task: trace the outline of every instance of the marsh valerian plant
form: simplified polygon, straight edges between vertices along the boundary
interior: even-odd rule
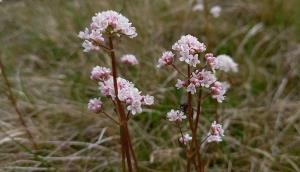
[[[182,78],[178,79],[175,88],[185,90],[187,98],[187,102],[184,108],[178,109],[171,109],[167,114],[167,119],[175,125],[178,129],[180,136],[178,139],[179,143],[185,148],[187,159],[187,171],[189,172],[194,165],[195,170],[202,172],[204,171],[204,166],[203,159],[201,155],[201,145],[212,142],[222,142],[224,135],[224,131],[221,124],[217,123],[218,119],[217,115],[212,123],[209,132],[201,137],[198,131],[203,101],[210,97],[218,103],[222,103],[225,99],[225,94],[229,87],[229,83],[218,81],[217,77],[220,72],[238,72],[238,66],[232,59],[232,58],[226,55],[220,55],[216,57],[211,53],[205,53],[207,46],[203,43],[199,42],[197,38],[191,35],[183,35],[172,47],[172,51],[163,52],[161,58],[159,58],[157,67],[160,68],[169,66],[180,74]],[[178,60],[182,62],[180,68],[174,64]],[[183,129],[186,123],[189,129],[188,131],[184,131]],[[186,72],[179,70],[186,65]]]
[[[82,45],[85,52],[94,51],[98,51],[101,49],[105,51],[109,54],[111,61],[111,68],[97,66],[92,69],[90,79],[97,82],[102,96],[108,98],[112,103],[115,108],[115,112],[117,115],[118,119],[116,119],[111,115],[107,113],[103,110],[103,103],[100,98],[92,98],[88,103],[88,108],[91,112],[98,113],[102,113],[120,126],[120,139],[122,159],[122,167],[123,171],[129,171],[138,170],[137,161],[134,151],[128,127],[128,121],[132,115],[138,114],[142,112],[142,105],[152,105],[154,102],[154,98],[149,95],[142,95],[132,82],[118,76],[117,62],[118,64],[120,62],[124,64],[135,65],[139,64],[135,56],[130,54],[124,55],[119,59],[116,58],[115,44],[118,37],[126,37],[133,38],[137,36],[136,30],[126,17],[114,11],[105,11],[96,14],[92,19],[90,27],[79,33],[79,37],[84,40]]]

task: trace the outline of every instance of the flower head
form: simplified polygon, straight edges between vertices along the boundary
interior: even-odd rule
[[[138,63],[138,61],[134,55],[128,54],[127,55],[123,55],[121,58],[121,62],[125,64],[132,65],[137,65]]]
[[[202,43],[200,43],[196,37],[189,35],[184,35],[186,36],[182,36],[172,47],[173,50],[177,51],[180,56],[179,60],[182,61],[183,61],[195,67],[196,65],[200,63],[200,61],[198,58],[198,54],[205,51],[206,50],[206,46]]]
[[[226,92],[230,86],[227,82],[222,82],[216,81],[218,82],[213,83],[211,87],[211,90],[212,98],[215,99],[220,103],[224,102],[222,101],[225,100],[225,96],[224,96]]]
[[[218,69],[221,70],[225,71],[226,72],[230,72],[230,71],[234,72],[238,72],[238,64],[234,62],[232,58],[230,56],[226,55],[220,55],[218,56],[217,56],[216,60],[218,65]]]
[[[182,144],[187,145],[187,144],[191,139],[192,141],[192,137],[188,134],[185,134],[179,138],[179,140]]]
[[[214,121],[211,126],[210,132],[208,133],[207,142],[221,142],[222,140],[223,135],[224,137],[224,129],[223,131],[222,126],[221,124],[217,124],[217,123],[218,122]]]
[[[167,113],[167,117],[169,121],[173,122],[177,121],[175,122],[180,122],[184,119],[186,119],[186,117],[183,112],[178,110],[173,110],[173,109]]]
[[[141,95],[140,91],[134,86],[134,84],[122,78],[118,77],[117,80],[118,96],[119,100],[127,105],[127,109],[134,115],[142,112],[142,105],[151,105],[154,103],[154,99],[152,96],[146,95],[147,96]],[[110,77],[109,79],[99,83],[101,93],[105,96],[111,97],[114,100],[116,98],[114,88],[113,81],[113,77]]]
[[[111,75],[111,70],[109,68],[96,66],[97,67],[95,67],[92,69],[90,78],[95,81],[100,81],[107,80]]]
[[[99,113],[101,111],[102,105],[102,100],[101,102],[100,98],[93,98],[95,99],[90,99],[88,105],[88,110],[95,113]]]
[[[174,55],[171,51],[167,51],[162,53],[164,54],[160,57],[162,58],[159,58],[157,67],[159,68],[163,66],[170,65],[174,62]]]
[[[192,10],[195,11],[203,11],[204,9],[204,7],[203,2],[199,2],[195,5],[194,5]]]
[[[212,16],[216,18],[219,17],[222,10],[222,8],[220,6],[216,5],[217,6],[213,6],[210,10],[210,14],[211,12]]]
[[[90,25],[90,29],[86,28],[85,29],[84,31],[80,31],[78,35],[78,37],[84,40],[83,44],[82,45],[84,49],[84,52],[87,52],[95,50],[99,50],[101,46],[105,39],[104,39],[103,35],[107,33],[114,34],[118,36],[123,35],[125,35],[131,38],[137,36],[136,30],[135,27],[130,26],[132,25],[127,18],[120,14],[114,11],[108,10],[110,11],[106,11],[98,13],[93,17],[92,18],[92,22]]]
[[[92,18],[91,29],[93,30],[97,30],[101,32],[101,33],[106,32],[115,33],[119,35],[125,35],[130,37],[131,38],[136,37],[137,35],[135,27],[132,26],[132,23],[129,22],[128,18],[127,18],[119,13],[111,10],[110,10],[98,13]]]
[[[206,55],[205,53],[205,58],[207,62],[207,63],[211,69],[218,69],[219,67],[218,63],[217,62],[216,57],[213,57],[215,56],[211,53],[207,53]]]
[[[142,96],[142,101],[141,99],[142,104],[149,105],[155,104],[154,103],[154,97],[149,95],[145,95],[147,96]]]

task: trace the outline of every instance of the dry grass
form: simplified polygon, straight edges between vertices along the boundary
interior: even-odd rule
[[[31,153],[30,145],[13,109],[5,96],[6,88],[1,81],[0,120],[0,171],[120,171],[120,158],[118,140],[118,129],[105,117],[89,114],[85,108],[88,98],[98,95],[97,90],[89,78],[89,71],[95,64],[108,65],[108,57],[104,54],[83,54],[80,46],[81,42],[75,35],[86,26],[94,12],[109,9],[120,11],[130,19],[137,28],[139,35],[135,40],[122,40],[119,45],[117,54],[135,53],[142,63],[136,68],[121,68],[123,75],[137,84],[141,90],[154,94],[157,100],[155,107],[134,118],[130,125],[142,171],[183,171],[185,162],[183,153],[177,145],[175,130],[165,119],[165,111],[180,105],[181,93],[173,88],[175,74],[168,76],[170,71],[154,69],[157,59],[163,50],[170,48],[171,44],[183,34],[188,33],[194,34],[202,40],[211,42],[211,49],[216,53],[226,53],[232,55],[240,65],[240,73],[230,77],[232,88],[228,95],[228,101],[222,105],[221,117],[226,129],[226,138],[222,144],[205,147],[208,171],[267,172],[273,171],[284,172],[300,171],[300,101],[299,86],[300,45],[297,41],[295,18],[293,11],[297,10],[296,0],[292,0],[285,4],[283,0],[253,0],[215,1],[225,7],[220,19],[210,18],[211,35],[204,35],[203,14],[191,11],[194,2],[182,0],[131,0],[127,1],[115,0],[72,0],[25,0],[4,0],[0,5],[0,53],[21,108],[26,115],[26,120],[40,148],[37,156]],[[201,130],[205,134],[216,107],[211,101],[205,104]],[[112,107],[105,107],[110,112]]]

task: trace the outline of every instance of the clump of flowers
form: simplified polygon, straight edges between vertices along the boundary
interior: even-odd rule
[[[130,54],[126,54],[128,55],[123,55],[121,58],[121,62],[128,65],[137,65],[139,63],[137,59],[134,55]]]
[[[227,82],[218,81],[218,73],[223,72],[238,72],[238,65],[234,62],[232,58],[226,55],[220,55],[216,57],[211,53],[205,53],[206,49],[206,45],[198,40],[197,38],[191,35],[184,35],[172,46],[173,51],[168,51],[164,52],[158,61],[158,67],[170,67],[179,73],[181,77],[177,79],[175,86],[178,89],[182,89],[186,92],[187,102],[183,105],[185,106],[184,110],[171,109],[167,114],[167,119],[174,124],[179,129],[180,133],[179,142],[184,146],[188,159],[188,168],[190,168],[191,164],[194,164],[196,171],[200,171],[203,167],[202,157],[200,157],[200,148],[202,143],[221,142],[224,136],[224,131],[221,124],[217,122],[219,120],[217,114],[215,120],[212,124],[209,133],[201,138],[203,139],[198,138],[198,127],[202,109],[202,102],[209,97],[216,101],[216,103],[222,103],[226,97],[225,95],[230,86]],[[190,130],[191,136],[187,133],[183,133],[184,124],[187,123]],[[183,62],[180,68],[176,66],[176,60]],[[181,71],[182,67],[186,67],[186,72]]]
[[[218,5],[215,5],[213,6],[209,9],[206,10],[215,18],[221,17],[220,16],[222,11],[222,7]],[[207,3],[205,6],[204,2],[206,0],[198,0],[198,2],[194,5],[192,10],[197,12],[198,11],[205,11],[205,8],[209,8],[207,7],[208,5]]]
[[[128,128],[128,121],[131,115],[135,115],[143,112],[142,105],[152,105],[154,102],[154,97],[149,95],[143,95],[141,91],[135,87],[133,83],[123,78],[118,77],[117,68],[116,51],[114,47],[116,37],[126,37],[133,38],[137,36],[136,30],[129,21],[128,19],[119,13],[114,11],[104,11],[96,14],[93,18],[89,28],[85,28],[85,30],[80,32],[78,36],[83,40],[83,44],[84,52],[103,50],[107,52],[111,59],[111,68],[96,66],[91,71],[90,79],[97,82],[101,93],[103,97],[107,97],[112,103],[118,120],[104,111],[104,103],[98,98],[93,98],[88,101],[88,110],[94,113],[102,113],[120,126],[120,138],[122,157],[123,171],[133,171],[134,167],[136,172],[138,169],[137,164],[137,160],[135,156]],[[120,61],[125,64],[133,65],[137,65],[138,61],[134,55],[128,54],[121,57]],[[135,162],[133,167],[132,160]]]
[[[224,137],[224,131],[221,124],[217,124],[217,123],[218,122],[214,121],[211,126],[210,132],[208,134],[207,138],[207,142],[221,142],[222,140],[223,135]]]

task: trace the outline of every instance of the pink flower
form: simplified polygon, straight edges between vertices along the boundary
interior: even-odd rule
[[[104,41],[104,39],[101,33],[95,30],[92,30],[90,34],[88,27],[87,29],[86,27],[85,30],[78,33],[79,38],[83,39],[84,41],[82,45],[84,49],[84,52],[87,52],[95,50],[96,51],[100,49],[100,48],[98,44]]]
[[[187,144],[191,139],[192,141],[192,137],[188,134],[185,134],[179,138],[179,140],[182,144],[187,145]]]
[[[99,13],[98,13],[93,17],[92,18],[92,22],[90,25],[90,30],[86,27],[84,31],[79,32],[78,36],[80,36],[78,37],[84,40],[84,41],[82,45],[84,49],[84,52],[87,52],[95,50],[99,50],[101,46],[99,45],[101,44],[105,41],[103,35],[106,33],[116,34],[117,36],[124,35],[125,35],[131,38],[137,36],[136,30],[135,27],[130,26],[132,25],[127,18],[120,14],[114,11],[109,10],[111,11],[106,11]]]
[[[224,129],[223,131],[222,126],[221,124],[217,124],[216,121],[214,121],[211,126],[210,132],[208,134],[207,141],[208,143],[213,142],[221,142],[222,140],[223,135],[224,137]]]
[[[123,55],[121,58],[121,62],[125,64],[132,65],[137,65],[138,63],[138,61],[134,55],[128,54],[127,55]]]
[[[90,99],[88,105],[88,110],[95,113],[99,113],[101,111],[102,105],[102,100],[101,102],[100,98],[93,98],[95,99]]]
[[[175,122],[180,122],[184,119],[186,119],[186,117],[182,111],[176,110],[176,111],[172,109],[172,110],[167,113],[167,117],[169,121],[173,122],[177,121]]]
[[[222,101],[225,100],[225,96],[224,95],[228,89],[230,87],[228,83],[224,82],[220,82],[218,81],[212,84],[214,85],[211,86],[211,90],[212,98],[217,100],[220,103],[224,102]]]
[[[212,72],[204,70],[200,71],[196,71],[196,72],[192,74],[192,76],[190,80],[190,83],[187,88],[187,92],[191,92],[189,93],[194,94],[196,93],[196,87],[200,87],[200,86],[208,88],[210,85],[216,81],[216,78],[214,74],[212,74]]]
[[[203,70],[199,72],[200,71],[196,71],[196,72],[192,74],[191,82],[193,82],[196,86],[200,86],[208,88],[210,85],[216,81],[216,77],[215,76],[211,71],[207,71],[203,69]]]
[[[92,69],[90,78],[95,81],[103,81],[108,79],[111,75],[111,70],[109,68],[96,66],[97,67],[95,67]]]
[[[107,11],[106,11],[98,13],[92,18],[91,29],[94,30],[98,30],[102,33],[108,31],[112,33],[116,33],[118,35],[126,35],[130,37],[131,38],[138,36],[137,35],[135,27],[132,27],[132,25],[129,21],[128,18],[125,17],[119,13],[111,10]]]
[[[214,57],[212,53],[207,53],[206,55],[205,53],[205,58],[207,62],[207,63],[211,69],[218,69],[219,67],[217,62],[216,57]]]
[[[184,35],[186,36],[182,36],[172,47],[172,49],[178,52],[180,56],[179,59],[180,61],[184,61],[189,64],[195,67],[196,65],[200,63],[200,61],[198,58],[198,54],[205,51],[206,50],[206,46],[202,43],[200,43],[196,37],[189,35]]]
[[[131,114],[134,115],[142,112],[142,105],[151,105],[154,103],[154,99],[152,96],[146,95],[147,96],[141,95],[140,91],[134,86],[134,84],[122,78],[118,77],[117,79],[118,97],[121,102],[125,103],[125,106],[126,104],[128,110],[131,111]],[[113,77],[110,77],[109,79],[99,83],[101,93],[105,96],[111,97],[114,100],[116,98],[114,88],[113,81]]]
[[[192,73],[192,75],[189,81],[189,85],[187,81],[183,81],[179,79],[177,81],[176,85],[175,85],[177,89],[184,87],[188,87],[185,89],[192,94],[195,94],[196,92],[197,87],[205,87],[207,88],[216,81],[216,77],[215,76],[211,71],[207,71],[203,69],[203,70],[199,72],[198,69],[196,72]]]
[[[164,52],[162,56],[160,57],[162,58],[159,58],[157,67],[159,68],[163,66],[170,65],[174,62],[174,55],[171,51],[167,51],[165,52]]]

